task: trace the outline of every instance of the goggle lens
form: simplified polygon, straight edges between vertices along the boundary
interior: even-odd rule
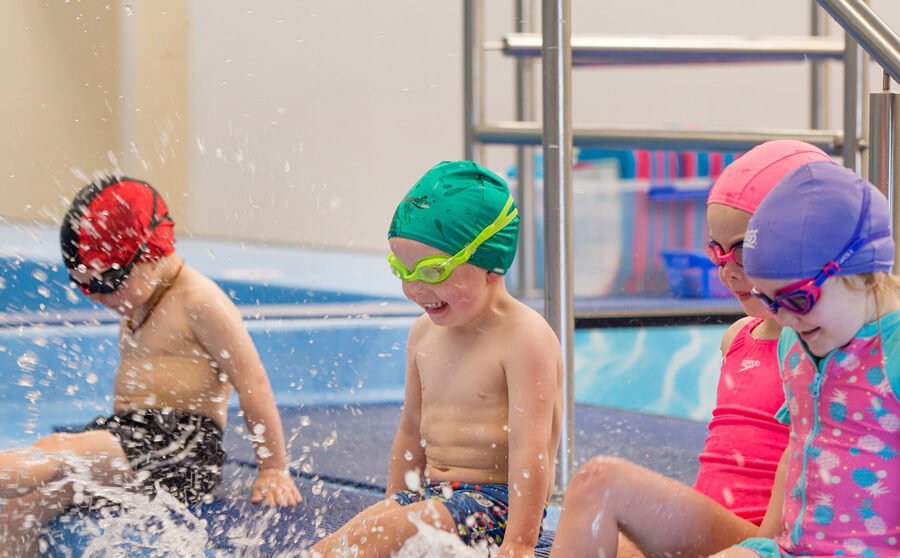
[[[751,293],[765,303],[773,314],[777,314],[779,308],[783,308],[790,312],[800,315],[806,314],[810,312],[820,296],[821,292],[820,286],[815,283],[815,280],[805,280],[787,286],[777,292],[775,298],[772,299],[754,288]]]
[[[807,314],[811,309],[814,301],[811,293],[801,292],[798,292],[776,297],[776,301],[784,308],[796,314]]]
[[[447,278],[455,267],[455,265],[448,265],[453,258],[445,258],[442,256],[429,256],[419,261],[411,273],[392,253],[388,257],[392,273],[401,280],[409,282],[410,281],[419,280],[431,284],[435,284],[441,282]]]
[[[743,241],[739,242],[732,246],[731,250],[726,253],[722,247],[717,242],[710,240],[706,247],[706,253],[710,260],[717,266],[724,266],[727,262],[732,261],[743,268],[742,254],[743,250]]]
[[[116,291],[132,270],[133,265],[122,268],[110,268],[101,273],[99,277],[91,277],[90,281],[86,283],[79,282],[70,272],[69,277],[71,282],[78,286],[81,291],[84,295],[97,294],[110,294]]]
[[[434,284],[443,281],[450,273],[444,274],[446,266],[438,265],[429,265],[420,268],[417,266],[416,272],[419,279],[425,282]]]

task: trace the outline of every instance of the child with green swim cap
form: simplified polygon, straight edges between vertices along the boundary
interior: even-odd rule
[[[393,273],[401,279],[404,294],[426,312],[413,324],[408,338],[405,395],[400,424],[392,449],[386,499],[365,510],[315,547],[313,555],[387,557],[418,531],[415,520],[458,535],[469,545],[499,544],[499,557],[532,557],[540,533],[543,513],[553,487],[563,405],[561,352],[558,339],[542,316],[507,293],[503,278],[515,255],[518,233],[517,210],[505,182],[490,170],[469,161],[443,162],[429,170],[404,197],[395,212],[388,234],[391,250],[389,260]]]

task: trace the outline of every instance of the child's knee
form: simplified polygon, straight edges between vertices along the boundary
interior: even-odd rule
[[[44,437],[34,443],[31,447],[34,449],[49,453],[61,453],[66,451],[70,451],[72,435],[67,433],[55,433]]]
[[[576,492],[603,490],[615,485],[618,480],[634,465],[624,459],[606,456],[596,456],[586,463],[579,469],[569,485],[569,489]]]

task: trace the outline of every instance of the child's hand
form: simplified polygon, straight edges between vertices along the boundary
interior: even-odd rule
[[[258,504],[263,502],[267,505],[292,506],[302,502],[302,498],[296,485],[287,470],[273,469],[261,469],[258,477],[253,486],[251,503]]]

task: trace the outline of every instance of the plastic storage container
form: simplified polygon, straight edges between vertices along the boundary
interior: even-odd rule
[[[692,250],[665,250],[660,253],[665,262],[669,286],[673,296],[677,298],[719,298],[728,297],[732,294],[722,283],[718,275],[718,267],[710,261],[704,251]]]

